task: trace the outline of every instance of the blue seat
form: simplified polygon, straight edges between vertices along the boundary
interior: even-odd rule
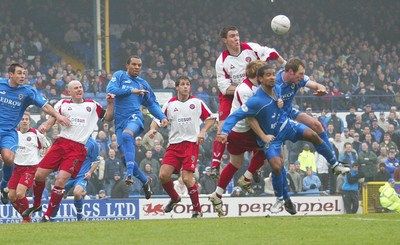
[[[95,93],[91,92],[85,92],[84,95],[85,98],[88,99],[94,99],[95,97]]]
[[[105,99],[107,94],[108,93],[102,92],[97,92],[95,96],[97,100],[98,99]]]

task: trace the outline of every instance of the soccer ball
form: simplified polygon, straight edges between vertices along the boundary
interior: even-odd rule
[[[274,32],[279,35],[282,35],[288,32],[290,28],[290,21],[288,17],[284,15],[278,15],[274,17],[271,22],[271,27]]]

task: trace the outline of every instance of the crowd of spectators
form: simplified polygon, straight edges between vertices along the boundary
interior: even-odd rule
[[[307,74],[316,81],[325,85],[330,95],[320,98],[313,97],[311,91],[301,90],[295,102],[300,110],[318,112],[319,119],[325,125],[339,152],[338,157],[345,151],[340,141],[353,137],[352,148],[357,155],[357,162],[363,150],[363,141],[367,143],[369,151],[373,151],[378,159],[385,157],[382,148],[387,133],[396,144],[395,159],[398,159],[399,131],[399,113],[391,110],[392,105],[400,105],[400,61],[399,18],[395,18],[400,2],[390,1],[364,1],[358,0],[350,2],[330,0],[311,4],[305,0],[299,2],[304,8],[293,8],[292,3],[282,0],[274,2],[251,0],[245,5],[238,1],[217,1],[207,0],[199,2],[178,0],[172,1],[124,1],[112,2],[110,8],[110,21],[125,27],[120,37],[112,37],[112,70],[107,73],[105,69],[95,70],[93,66],[93,24],[87,10],[92,8],[92,1],[88,0],[61,2],[48,0],[26,1],[22,10],[14,3],[4,1],[0,3],[0,71],[5,78],[7,66],[14,61],[22,64],[28,71],[27,82],[42,92],[53,103],[66,95],[65,85],[74,79],[80,80],[84,86],[86,96],[102,100],[107,84],[116,69],[125,69],[125,59],[132,54],[137,54],[142,58],[144,67],[141,75],[154,89],[174,91],[174,82],[177,76],[184,74],[192,78],[193,94],[205,101],[214,113],[218,107],[218,91],[214,68],[215,60],[224,48],[217,33],[222,26],[232,24],[239,28],[242,41],[254,41],[274,48],[286,59],[297,56],[305,61]],[[168,143],[167,130],[161,130],[158,139],[152,141],[144,134],[136,137],[137,161],[147,175],[156,176],[162,156]],[[110,152],[118,154],[113,125],[99,123],[97,137],[105,163],[109,162]],[[201,147],[197,177],[200,179],[207,175],[206,167],[210,162],[212,144],[216,131],[214,127]],[[111,195],[110,183],[118,182],[105,165],[93,178],[93,194],[104,189],[107,195]],[[282,13],[290,17],[292,24],[291,30],[284,37],[273,34],[268,24],[274,15]],[[86,70],[78,70],[51,51],[54,46],[63,49],[86,65]],[[288,144],[287,163],[295,163],[305,143]],[[355,119],[341,123],[335,117],[336,111],[346,112]],[[133,185],[129,190],[130,194],[139,193],[141,187]],[[58,128],[54,127],[48,137],[57,138]],[[156,193],[161,194],[162,189],[156,181],[153,187]],[[145,120],[151,121],[151,116],[144,109]],[[326,181],[322,181],[320,190],[327,190]],[[312,169],[319,176],[322,170],[316,166]],[[262,172],[262,181],[270,173],[266,170]],[[258,194],[265,192],[261,186]],[[373,137],[369,140],[368,129]],[[391,153],[388,145],[387,154]],[[227,154],[224,161],[229,161]],[[375,166],[383,161],[376,161]],[[360,163],[361,170],[365,167]]]

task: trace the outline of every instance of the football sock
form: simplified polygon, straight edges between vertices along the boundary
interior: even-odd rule
[[[201,212],[201,208],[199,200],[199,195],[198,190],[196,184],[192,185],[194,186],[188,188],[188,192],[193,206],[193,211],[196,211]]]
[[[33,196],[34,194],[33,202],[33,206],[35,207],[39,207],[41,205],[41,201],[43,193],[45,186],[45,182],[39,182],[35,180],[33,186]]]
[[[318,153],[325,157],[325,159],[331,164],[329,165],[334,165],[337,161],[336,157],[333,154],[331,150],[328,145],[327,146],[325,142],[321,142],[323,143],[316,145],[318,144],[313,144],[315,148]]]
[[[220,172],[220,176],[217,186],[225,190],[230,181],[233,177],[236,172],[237,172],[238,168],[236,168],[230,161],[223,169],[221,173]]]
[[[324,131],[318,135],[323,141],[327,144],[331,151],[334,151],[334,149],[332,145],[329,141],[328,137],[325,131]]]
[[[2,190],[7,187],[9,179],[10,179],[13,171],[14,165],[13,163],[11,166],[10,166],[4,163],[3,162],[3,167],[2,172],[3,170],[3,175],[0,187],[1,189]]]
[[[166,183],[161,185],[166,192],[171,198],[171,200],[175,201],[179,198],[179,194],[176,191],[174,187],[174,185],[171,179]]]
[[[133,136],[128,133],[124,132],[123,134],[122,132],[122,146],[126,163],[126,166],[127,174],[133,175],[134,168],[135,152],[134,145],[134,141]]]
[[[45,216],[50,217],[52,217],[54,210],[58,209],[59,204],[60,204],[62,199],[64,195],[65,190],[63,187],[55,186],[54,186],[51,193],[50,199],[47,210],[45,213]]]
[[[275,175],[274,171],[273,173],[272,171],[272,183],[274,190],[275,196],[278,197],[282,197],[283,195],[283,184],[281,172],[279,175]]]
[[[212,158],[213,156],[211,167],[218,167],[220,166],[220,162],[223,154],[225,150],[226,143],[223,143],[217,140],[214,140],[213,147],[213,151]]]
[[[253,155],[251,158],[250,163],[248,169],[248,173],[247,170],[244,176],[246,178],[249,180],[251,180],[256,171],[261,168],[264,164],[266,157],[263,151],[253,151]],[[247,176],[246,174],[247,172]]]

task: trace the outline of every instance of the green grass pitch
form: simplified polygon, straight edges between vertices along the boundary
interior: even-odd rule
[[[6,224],[0,225],[1,244],[143,244],[147,245],[154,244],[269,244],[359,244],[396,244],[399,239],[400,217],[398,213],[388,213],[386,214],[351,215],[314,216],[286,216],[264,217],[216,218],[190,219],[146,220],[120,221],[65,222],[59,223]]]

